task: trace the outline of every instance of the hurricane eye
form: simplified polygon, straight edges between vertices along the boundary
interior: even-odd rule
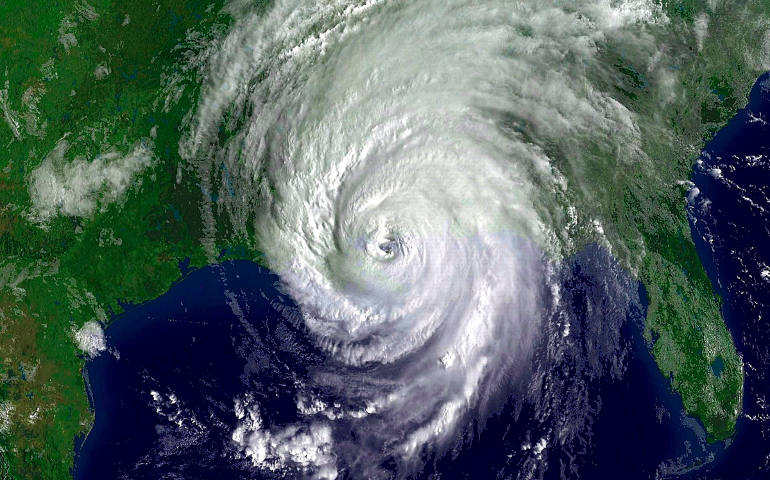
[[[365,249],[371,257],[381,260],[390,260],[397,256],[401,255],[403,247],[402,238],[392,230],[387,228],[379,228],[370,234],[365,242]]]
[[[389,256],[393,254],[394,247],[393,243],[395,243],[391,240],[380,244],[379,249],[387,255]]]

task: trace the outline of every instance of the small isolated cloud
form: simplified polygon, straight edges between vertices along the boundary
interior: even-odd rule
[[[75,333],[75,339],[79,349],[88,355],[88,356],[93,358],[106,349],[106,344],[104,332],[100,325],[94,321],[88,321],[77,331]]]
[[[762,45],[760,55],[760,65],[762,69],[770,69],[770,31],[765,33]]]
[[[66,139],[62,139],[41,164],[31,175],[29,188],[34,210],[32,218],[41,223],[60,213],[69,216],[87,217],[93,214],[100,203],[104,205],[116,200],[129,188],[135,175],[151,164],[153,157],[151,150],[144,142],[140,142],[126,156],[116,152],[103,153],[90,161],[82,157],[77,157],[68,163],[64,158],[70,146]]]
[[[77,24],[71,16],[67,16],[62,21],[59,28],[59,33],[58,40],[65,50],[66,53],[69,53],[70,49],[78,45],[78,41],[73,32],[77,26]]]
[[[9,402],[2,402],[0,405],[0,433],[5,433],[10,428],[11,422],[11,415],[14,409],[14,405]]]
[[[709,20],[709,16],[705,13],[701,13],[695,18],[694,25],[694,31],[697,43],[698,51],[702,50],[705,40],[708,34]]]
[[[111,71],[111,69],[105,64],[99,64],[94,71],[94,76],[97,80],[101,80],[105,78],[110,75]]]
[[[64,17],[60,23],[58,33],[59,33],[58,40],[63,47],[66,53],[69,53],[72,48],[79,44],[74,32],[83,22],[94,22],[99,16],[94,7],[85,2],[80,2],[75,8],[74,13]]]

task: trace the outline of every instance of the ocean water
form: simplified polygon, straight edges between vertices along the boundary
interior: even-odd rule
[[[295,304],[278,287],[278,277],[253,263],[240,261],[208,267],[191,273],[168,293],[121,316],[105,331],[110,351],[88,362],[85,372],[97,421],[78,451],[75,479],[120,478],[142,479],[173,478],[291,478],[291,472],[257,469],[233,447],[232,433],[238,426],[232,399],[251,391],[268,413],[264,421],[275,426],[297,421],[296,388],[308,380],[307,372],[325,358],[306,340]],[[643,288],[631,282],[639,292],[639,301],[626,318],[616,319],[621,329],[622,354],[611,360],[619,375],[591,378],[592,373],[567,388],[581,390],[595,411],[587,412],[590,419],[581,434],[586,436],[582,461],[564,471],[565,459],[575,451],[555,441],[540,456],[538,469],[548,478],[610,478],[623,471],[626,478],[650,478],[666,460],[678,469],[683,460],[702,462],[701,451],[686,444],[701,445],[704,431],[681,415],[681,404],[655,366],[641,335],[644,308]],[[530,464],[526,455],[541,435],[556,427],[556,421],[542,423],[542,407],[536,403],[508,404],[483,422],[473,421],[458,433],[458,443],[448,452],[425,454],[424,478],[489,478],[524,471]],[[600,310],[587,307],[592,301],[600,301],[611,265],[608,254],[598,247],[590,247],[568,263],[564,280],[575,318],[583,319],[570,327],[577,347],[568,370],[580,379],[584,364],[603,348],[601,335],[607,319]],[[231,308],[236,297],[243,310]]]
[[[269,398],[273,420],[280,421],[286,413],[284,406],[294,406],[292,383],[301,381],[303,368],[317,361],[311,346],[302,344],[302,339],[292,325],[296,323],[293,307],[285,305],[286,297],[275,288],[277,277],[250,262],[230,262],[195,271],[161,297],[134,309],[117,320],[106,332],[110,352],[90,361],[84,373],[96,415],[95,424],[79,452],[75,478],[178,478],[173,476],[159,476],[159,472],[175,472],[179,466],[184,478],[215,478],[220,474],[240,472],[246,465],[229,455],[231,435],[237,424],[233,411],[233,398],[246,390],[260,392],[261,397]],[[233,289],[247,296],[251,310],[236,316],[229,304]],[[287,366],[285,356],[287,349],[304,360]],[[248,291],[238,290],[247,285]]]

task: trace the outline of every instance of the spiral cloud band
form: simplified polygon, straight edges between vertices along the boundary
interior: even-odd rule
[[[391,456],[408,468],[425,448],[446,444],[468,415],[488,407],[492,397],[527,377],[533,347],[560,295],[551,264],[570,253],[575,209],[564,171],[579,172],[585,164],[581,153],[588,145],[629,163],[639,155],[639,135],[632,113],[601,89],[601,79],[608,74],[599,58],[599,44],[630,29],[639,30],[666,20],[651,1],[494,1],[443,0],[405,1],[279,0],[264,10],[237,3],[230,6],[236,21],[225,37],[209,51],[207,82],[182,153],[197,169],[205,190],[219,193],[202,207],[210,244],[223,217],[237,235],[255,233],[260,250],[301,308],[306,331],[328,358],[328,365],[316,368],[297,409],[309,417],[307,426],[242,426],[232,437],[260,465],[292,464],[310,476],[333,478],[338,475],[332,459],[340,455],[351,470],[377,477],[377,463],[365,465],[367,455]],[[356,431],[357,448],[334,445],[328,428]],[[259,418],[258,407],[238,399],[239,418]],[[331,405],[324,397],[346,398],[346,404]]]

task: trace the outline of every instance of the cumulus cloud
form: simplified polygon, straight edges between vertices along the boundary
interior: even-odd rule
[[[87,321],[80,329],[75,332],[75,340],[79,349],[88,355],[88,356],[93,358],[106,349],[106,342],[104,332],[100,324],[94,321]]]
[[[99,205],[105,205],[120,198],[131,185],[137,174],[150,165],[153,159],[153,154],[145,142],[140,142],[128,153],[124,155],[117,152],[109,152],[96,157],[91,160],[79,156],[68,162],[65,157],[70,147],[66,138],[61,140],[45,159],[30,175],[29,188],[34,210],[32,214],[32,218],[42,223],[59,214],[70,216],[87,217],[93,214]]]
[[[0,402],[0,433],[4,433],[7,432],[11,425],[11,416],[15,408],[13,404],[7,401],[5,402]]]
[[[241,423],[233,433],[232,438],[235,443],[252,462],[255,466],[272,471],[287,471],[298,470],[312,478],[320,480],[333,480],[337,478],[336,459],[332,449],[333,445],[331,429],[328,425],[313,423],[306,425],[294,425],[277,429],[265,429],[257,405],[249,395],[235,401],[235,415]]]
[[[694,25],[694,30],[698,51],[702,50],[705,40],[708,34],[709,20],[709,16],[705,13],[701,13],[695,18]]]
[[[761,48],[760,52],[759,59],[760,68],[765,69],[765,70],[770,69],[770,31],[767,31],[764,36],[762,40]]]

